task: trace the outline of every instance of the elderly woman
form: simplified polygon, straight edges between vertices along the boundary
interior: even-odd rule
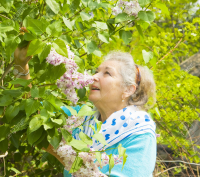
[[[152,73],[147,69],[141,66],[137,66],[130,54],[121,52],[112,52],[105,57],[105,61],[98,67],[94,76],[94,83],[90,87],[90,92],[89,99],[96,107],[97,111],[93,117],[96,116],[103,123],[100,131],[104,136],[106,141],[110,146],[105,146],[107,154],[118,154],[117,148],[120,143],[125,148],[128,156],[125,166],[122,171],[122,164],[116,165],[112,170],[110,176],[117,177],[151,177],[155,166],[156,156],[156,147],[155,124],[146,111],[150,108],[147,103],[151,102],[152,106],[155,102],[155,84]],[[23,52],[26,53],[25,49],[21,50],[15,51],[15,57],[16,69],[23,71],[24,75],[20,78],[29,79],[30,77],[28,73],[28,62],[30,58],[26,58]],[[96,126],[95,120],[90,117],[86,117],[85,120],[83,132],[91,137],[93,132],[89,125]],[[47,151],[56,157],[65,166],[63,159],[60,157],[53,151],[51,146],[48,146]],[[104,175],[109,175],[109,166],[107,165],[100,170]],[[104,146],[94,141],[93,148],[97,150],[101,149]],[[64,176],[67,177],[72,176],[65,169]],[[79,130],[72,133],[78,139]],[[67,108],[62,109],[67,113]]]

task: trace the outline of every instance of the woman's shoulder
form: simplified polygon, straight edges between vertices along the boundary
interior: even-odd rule
[[[156,140],[152,133],[147,132],[147,133],[132,135],[120,141],[119,143],[123,145],[123,147],[132,145],[134,144],[143,143],[147,144],[145,143],[151,143],[149,142],[153,143],[157,141]]]

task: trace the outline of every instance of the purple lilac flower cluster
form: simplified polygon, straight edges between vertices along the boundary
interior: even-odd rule
[[[101,168],[106,165],[109,164],[109,157],[104,151],[101,156],[101,166],[97,160],[96,162],[95,150],[91,148],[89,152],[80,152],[78,155],[79,157],[83,159],[83,162],[84,166],[83,166],[77,171],[73,173],[72,174],[73,177],[89,177],[87,176],[96,177],[106,177],[99,169],[98,167],[102,167]],[[66,145],[64,141],[61,141],[61,142],[58,149],[56,150],[54,150],[63,160],[65,164],[65,169],[68,171],[70,171],[71,167],[77,156],[77,153],[75,152],[71,146],[67,145]],[[114,155],[114,163],[115,165],[123,163],[122,162],[122,158],[118,158],[120,157],[116,155]]]
[[[133,0],[129,2],[128,1],[120,0],[119,0],[114,8],[112,8],[113,15],[115,15],[115,16],[123,12],[124,12],[131,16],[131,15],[133,16],[137,16],[138,13],[141,9],[140,4],[139,6],[138,0]]]
[[[57,85],[62,91],[62,92],[66,94],[67,98],[75,104],[77,103],[78,99],[75,88],[76,89],[80,89],[88,85],[93,83],[93,77],[91,76],[85,71],[84,74],[78,72],[78,67],[74,60],[73,61],[75,54],[71,51],[69,46],[65,46],[67,47],[68,54],[68,58],[61,55],[56,52],[55,49],[52,49],[50,53],[46,59],[47,62],[55,66],[60,65],[61,63],[65,64],[66,70],[67,70],[61,78],[57,80]]]

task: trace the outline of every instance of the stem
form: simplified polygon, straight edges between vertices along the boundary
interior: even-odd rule
[[[54,85],[56,84],[43,84],[45,85],[40,85],[37,87],[44,87]]]
[[[7,19],[11,19],[1,14],[0,15],[1,16]]]
[[[5,70],[0,80],[0,82],[1,84],[3,80],[6,75],[10,72],[10,68],[13,66],[14,62],[15,61],[12,61]],[[3,87],[3,84],[2,85]]]
[[[69,18],[67,19],[69,20],[73,17],[75,16],[80,12],[86,8],[85,6],[83,9],[81,9],[76,13]]]
[[[181,42],[183,38],[181,38],[178,42],[173,49],[172,49],[159,60],[156,64],[157,65],[159,63],[170,54],[178,47]],[[152,66],[150,69],[152,69],[154,67]],[[184,40],[183,42],[185,42]]]

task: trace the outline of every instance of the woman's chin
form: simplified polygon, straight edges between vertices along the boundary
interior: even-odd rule
[[[89,96],[89,100],[94,103],[99,100],[100,100],[99,96],[91,94]]]

